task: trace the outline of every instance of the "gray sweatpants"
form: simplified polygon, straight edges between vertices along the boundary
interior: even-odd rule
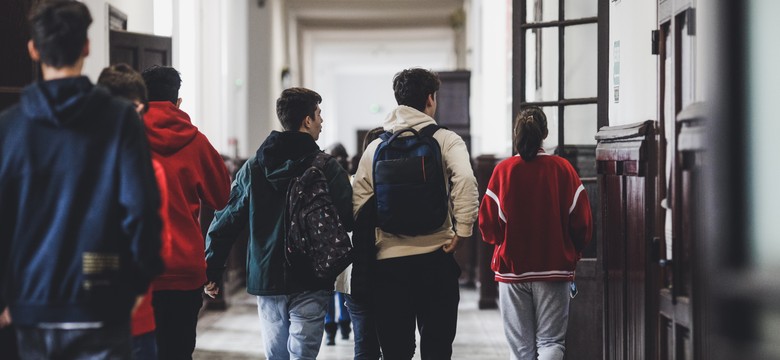
[[[511,360],[535,360],[538,351],[538,360],[562,360],[565,352],[565,341],[569,310],[570,294],[570,282],[566,281],[552,282],[499,283],[499,304],[504,324],[504,329],[510,348]]]

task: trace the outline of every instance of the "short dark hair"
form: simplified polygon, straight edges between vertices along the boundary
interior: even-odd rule
[[[410,68],[402,71],[396,74],[393,79],[393,84],[394,94],[398,105],[405,105],[416,109],[422,112],[425,110],[427,100],[429,95],[433,95],[439,90],[440,82],[438,75],[431,71],[420,68]]]
[[[81,2],[65,0],[52,0],[48,1],[42,1],[30,12],[29,23],[31,38],[37,51],[40,55],[40,61],[47,65],[57,68],[74,65],[78,60],[87,41],[87,30],[92,22],[92,18],[87,7]]]
[[[174,104],[178,103],[179,91],[182,82],[180,74],[175,68],[155,65],[144,70],[142,74],[148,93],[149,101],[169,101]]]
[[[285,130],[290,131],[295,131],[299,130],[306,116],[314,118],[317,105],[321,103],[322,99],[320,95],[312,90],[300,87],[295,87],[284,90],[276,102],[276,109],[279,120]]]
[[[515,120],[513,135],[513,142],[514,150],[526,161],[530,161],[536,158],[539,149],[542,145],[543,140],[548,132],[548,127],[546,115],[541,108],[534,106],[529,106],[522,109]]]
[[[127,64],[121,63],[104,68],[101,73],[97,81],[98,85],[104,86],[115,96],[119,96],[131,100],[137,100],[144,104],[144,112],[148,107],[148,95],[144,80],[140,74]]]

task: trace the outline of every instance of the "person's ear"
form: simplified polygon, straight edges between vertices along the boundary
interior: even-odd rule
[[[180,108],[182,102],[182,98],[178,98],[176,103],[176,107],[179,108]]]
[[[28,51],[31,59],[35,62],[39,62],[40,60],[40,54],[38,50],[37,50],[33,41],[34,40],[29,40],[27,46],[28,44]]]
[[[435,94],[429,94],[429,95],[426,101],[426,107],[433,107],[435,103]]]
[[[546,128],[543,133],[543,138],[542,138],[543,140],[547,138],[549,134],[549,132]]]
[[[90,54],[90,43],[89,39],[87,39],[82,50],[81,56],[85,58]]]

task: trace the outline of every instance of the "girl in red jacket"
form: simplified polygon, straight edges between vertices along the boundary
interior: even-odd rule
[[[499,284],[499,300],[506,336],[514,359],[540,359],[563,359],[570,297],[574,295],[574,271],[583,249],[591,240],[592,218],[587,195],[576,171],[565,159],[545,153],[541,146],[548,133],[546,116],[539,107],[527,107],[516,118],[513,136],[514,149],[519,154],[499,163],[493,173],[479,210],[479,225],[484,241],[495,246],[491,267]]]

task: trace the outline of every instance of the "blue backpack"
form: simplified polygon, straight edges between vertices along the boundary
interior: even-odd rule
[[[441,147],[432,136],[441,126],[433,124],[427,126],[418,132],[412,128],[405,128],[394,133],[388,132],[380,135],[381,142],[376,149],[373,164],[373,176],[377,207],[377,224],[382,231],[394,234],[410,236],[429,234],[441,228],[449,213],[449,201],[442,163]],[[413,134],[408,136],[399,136],[409,132]]]

